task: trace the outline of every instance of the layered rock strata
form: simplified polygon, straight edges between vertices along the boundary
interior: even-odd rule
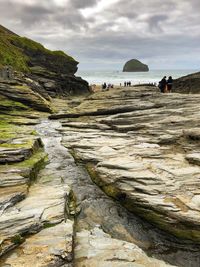
[[[0,78],[9,79],[16,78],[17,73],[16,72],[25,74],[25,80],[30,77],[36,85],[31,88],[43,96],[45,94],[54,97],[67,96],[71,95],[89,93],[89,88],[88,83],[80,78],[75,76],[77,69],[78,62],[68,55],[61,51],[50,51],[39,43],[24,37],[21,37],[0,25]]]
[[[29,89],[19,90],[13,80],[14,84],[5,86],[0,99],[0,195],[0,266],[51,266],[49,265],[58,266],[65,264],[71,266],[72,258],[73,218],[70,214],[73,210],[70,205],[72,192],[69,186],[63,184],[59,170],[55,168],[56,160],[52,160],[48,155],[48,144],[45,152],[43,142],[34,129],[35,125],[38,124],[41,116],[46,116],[46,113],[40,113],[29,107],[31,106],[40,109],[49,111],[50,109],[46,100]],[[7,258],[8,254],[15,249],[14,256]],[[24,99],[30,106],[21,103]],[[62,162],[58,156],[57,162]],[[44,166],[48,163],[48,169]],[[12,96],[8,99],[9,94]],[[53,179],[49,176],[52,175]]]
[[[28,109],[27,108],[26,106],[30,107],[37,110],[47,112],[52,112],[51,105],[51,100],[49,96],[43,92],[41,87],[37,84],[37,90],[36,89],[36,85],[33,80],[19,79],[14,79],[9,81],[5,80],[0,80],[0,99],[2,103],[2,105],[0,108],[1,113],[5,113],[10,109],[15,109],[8,103],[12,103],[9,101],[15,101],[15,102],[24,104],[24,110]],[[21,104],[18,109],[19,109],[23,110],[23,106]],[[3,105],[5,106],[4,111],[3,109]],[[38,89],[41,92],[37,92]],[[6,106],[7,101],[8,105]]]
[[[71,189],[63,181],[64,177],[61,175],[62,169],[60,157],[54,153],[56,159],[49,157],[47,163],[47,154],[44,153],[43,146],[39,138],[32,136],[28,136],[28,128],[26,128],[26,137],[12,138],[12,143],[3,143],[0,147],[3,154],[0,154],[1,161],[0,170],[0,189],[1,193],[0,202],[0,240],[1,246],[0,255],[6,255],[6,253],[20,246],[15,252],[15,257],[2,259],[1,266],[53,266],[60,266],[64,264],[71,266],[73,256],[72,252],[73,234],[73,209],[71,203]],[[45,141],[46,153],[51,148],[51,144]],[[24,136],[24,131],[18,131]],[[43,166],[48,163],[47,168]],[[10,165],[5,164],[5,160]],[[15,143],[17,148],[15,149]]]
[[[130,211],[137,214],[158,227],[173,234],[178,238],[191,240],[200,243],[199,201],[200,197],[199,188],[200,165],[199,156],[199,96],[172,94],[162,96],[156,92],[157,88],[142,88],[133,88],[128,91],[121,89],[108,92],[104,94],[100,93],[88,98],[81,104],[75,108],[73,113],[58,115],[69,119],[63,120],[63,144],[70,149],[76,160],[83,162],[91,175],[92,179],[110,196],[117,200]]]
[[[44,91],[51,97],[69,97],[69,96],[85,94],[89,93],[89,90],[88,83],[80,77],[76,77],[73,73],[63,73],[53,72],[48,69],[40,67],[32,67],[31,69],[31,73],[25,75],[28,77],[37,82]]]
[[[70,100],[55,99],[53,108],[58,110],[59,115],[51,115],[51,118],[62,118],[62,128],[59,122],[46,119],[47,114],[34,111],[22,103],[4,98],[0,102],[2,112],[1,116],[0,148],[1,198],[0,229],[1,254],[0,267],[36,267],[63,266],[67,267],[100,266],[134,266],[186,266],[197,267],[200,260],[199,246],[195,242],[176,238],[158,229],[158,224],[146,217],[150,222],[154,222],[155,226],[136,216],[135,212],[143,217],[139,210],[133,210],[135,197],[140,208],[148,204],[145,213],[152,213],[151,204],[158,214],[162,203],[159,197],[169,194],[173,199],[173,194],[185,181],[185,177],[175,176],[177,184],[172,178],[168,179],[164,167],[170,169],[173,160],[175,167],[189,164],[198,164],[198,152],[193,149],[198,147],[198,130],[186,131],[189,126],[189,120],[185,125],[184,136],[180,133],[188,115],[191,123],[198,124],[198,120],[194,120],[194,113],[189,107],[199,99],[190,97],[174,95],[162,95],[147,88],[133,88],[126,90],[117,88],[117,90],[97,93],[87,98],[81,97]],[[171,202],[163,202],[167,204],[161,208],[166,212],[167,222],[171,232],[170,217],[172,213]],[[190,194],[196,193],[198,183],[194,190],[192,177],[182,189],[186,197],[186,187],[191,189]],[[185,117],[179,122],[182,113],[178,106],[183,105]],[[92,182],[87,172],[82,165],[86,166],[96,184]],[[149,171],[157,174],[152,179],[148,179]],[[184,232],[190,231],[192,224],[185,227]],[[152,200],[152,194],[157,199],[156,206]],[[174,148],[174,157],[170,158],[172,147]],[[67,148],[77,160],[75,163]],[[186,153],[188,158],[181,162]],[[164,121],[162,116],[169,114]],[[161,171],[155,171],[160,165]],[[181,213],[178,209],[177,214],[181,217]],[[111,198],[106,195],[101,189],[105,191]],[[192,173],[194,168],[188,168]],[[176,114],[173,106],[177,107]],[[131,212],[124,208],[124,204]],[[131,208],[125,203],[129,202]],[[178,221],[176,228],[180,225]]]
[[[61,138],[54,129],[60,125],[57,123],[51,123],[45,120],[41,125],[35,126],[44,143],[46,152],[48,153],[48,161],[45,167],[40,171],[34,184],[30,185],[28,192],[24,198],[19,200],[11,207],[5,210],[0,218],[1,226],[2,253],[4,256],[0,262],[1,266],[19,267],[24,266],[42,267],[47,266],[111,266],[134,266],[138,264],[141,266],[173,266],[161,260],[158,260],[148,256],[134,243],[143,244],[135,239],[138,233],[135,229],[134,223],[135,219],[125,213],[120,206],[116,205],[108,198],[91,182],[86,172],[81,168],[77,167],[67,149],[60,145]],[[73,216],[78,213],[75,226]],[[146,239],[143,232],[139,239]],[[112,213],[113,220],[111,224],[109,217]],[[99,207],[103,205],[105,207],[102,211]],[[120,235],[122,240],[115,239]],[[119,213],[123,213],[123,218],[120,217]],[[102,227],[107,227],[107,230],[102,230]],[[114,233],[115,238],[110,235]],[[148,241],[146,241],[146,246],[148,247]],[[5,253],[10,250],[14,252]]]

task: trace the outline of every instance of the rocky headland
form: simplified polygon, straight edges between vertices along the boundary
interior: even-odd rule
[[[89,90],[88,83],[80,78],[75,76],[77,69],[78,62],[68,55],[61,51],[52,51],[47,49],[39,43],[36,42],[25,37],[21,37],[0,25],[0,78],[8,76],[12,77],[13,79],[17,78],[21,83],[29,81],[31,85],[31,89],[44,96],[44,92],[51,97],[62,97],[71,95],[88,93]]]
[[[128,61],[127,61],[124,66],[123,68],[123,72],[148,72],[149,70],[149,69],[148,65],[144,64],[138,60],[136,59],[132,59]]]

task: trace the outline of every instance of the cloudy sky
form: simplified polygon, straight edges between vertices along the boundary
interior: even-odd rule
[[[72,56],[80,62],[79,68],[83,70],[86,69],[121,69],[124,63],[131,58],[136,58],[149,65],[151,69],[199,69],[200,65],[200,0],[0,0],[0,7],[1,13],[0,20],[0,24],[23,36],[28,37],[40,42],[48,48],[56,50],[63,50]]]

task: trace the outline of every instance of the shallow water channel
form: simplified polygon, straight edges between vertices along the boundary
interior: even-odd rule
[[[110,237],[115,239],[129,242],[138,246],[151,258],[156,258],[162,260],[175,266],[184,267],[196,267],[200,266],[200,245],[195,245],[185,241],[179,240],[160,230],[131,213],[124,208],[117,202],[106,195],[97,185],[93,183],[84,167],[74,161],[67,148],[62,145],[62,133],[58,132],[61,125],[59,121],[51,121],[47,119],[43,119],[40,124],[36,125],[35,127],[44,144],[44,148],[48,156],[49,162],[41,172],[38,177],[38,181],[43,177],[42,179],[61,179],[64,185],[71,187],[77,199],[78,207],[79,211],[75,219],[74,238],[74,262],[75,266],[79,266],[76,253],[77,233],[85,231],[92,231],[92,229],[97,228],[110,235]],[[12,257],[19,252],[19,247],[10,254],[6,258]],[[84,245],[84,238],[81,242],[79,239],[79,252]],[[4,264],[0,266],[12,266]],[[61,266],[70,266],[68,265],[58,265]]]
[[[200,266],[200,246],[178,240],[174,237],[167,234],[157,229],[153,226],[134,215],[129,212],[118,203],[106,195],[99,189],[97,185],[92,182],[84,167],[76,164],[66,148],[61,145],[62,136],[57,129],[61,127],[60,123],[57,121],[42,120],[40,124],[35,127],[44,143],[46,151],[50,160],[51,168],[59,169],[59,175],[63,175],[65,177],[64,182],[68,184],[73,190],[77,198],[80,210],[80,212],[76,219],[76,224],[75,231],[89,230],[93,228],[97,225],[102,228],[102,230],[110,235],[114,238],[133,243],[137,245],[151,257],[154,257],[177,266],[192,267]]]

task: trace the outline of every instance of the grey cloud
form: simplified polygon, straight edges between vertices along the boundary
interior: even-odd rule
[[[5,10],[4,16],[14,18],[17,23],[18,27],[21,25],[21,28],[27,28],[27,32],[33,29],[40,29],[41,27],[45,30],[46,28],[48,32],[51,26],[53,31],[57,28],[65,29],[67,28],[72,30],[79,29],[81,25],[87,28],[87,24],[79,10],[75,8],[73,4],[69,3],[64,6],[56,6],[53,1],[43,1],[42,4],[38,1],[34,1],[30,6],[25,2],[15,4],[14,0],[5,1],[7,0],[0,0],[2,1],[1,5],[1,9]],[[12,23],[9,22],[8,25]]]
[[[147,21],[149,26],[149,30],[152,31],[161,31],[161,32],[163,31],[160,23],[163,22],[168,19],[168,16],[166,15],[153,15],[155,16],[151,16]]]
[[[94,6],[100,1],[98,0],[73,0],[72,3],[72,4],[75,8],[79,8],[81,9]]]
[[[130,57],[145,59],[148,62],[152,61],[157,63],[159,67],[167,67],[168,61],[168,57],[177,67],[182,62],[190,62],[191,65],[196,63],[199,59],[194,54],[200,54],[200,50],[199,46],[200,38],[199,30],[200,24],[200,4],[199,0],[170,0],[166,1],[160,0],[120,0],[98,11],[97,5],[100,0],[68,0],[65,4],[61,5],[59,0],[57,0],[57,4],[52,0],[33,0],[29,5],[26,1],[6,0],[1,0],[1,14],[0,23],[9,28],[16,33],[27,36],[41,42],[48,47],[52,49],[60,49],[64,50],[82,62],[93,62],[91,68],[96,64],[109,64],[113,61],[113,65]],[[93,13],[89,15],[83,10],[88,7],[95,8]],[[164,62],[162,66],[159,65],[159,59]]]
[[[21,18],[21,23],[26,25],[29,26],[31,25],[34,26],[36,25],[34,24],[38,24],[46,19],[48,21],[49,16],[53,15],[53,13],[52,9],[47,7],[38,6],[34,5],[36,6],[22,6],[21,9],[23,11],[23,15]]]

